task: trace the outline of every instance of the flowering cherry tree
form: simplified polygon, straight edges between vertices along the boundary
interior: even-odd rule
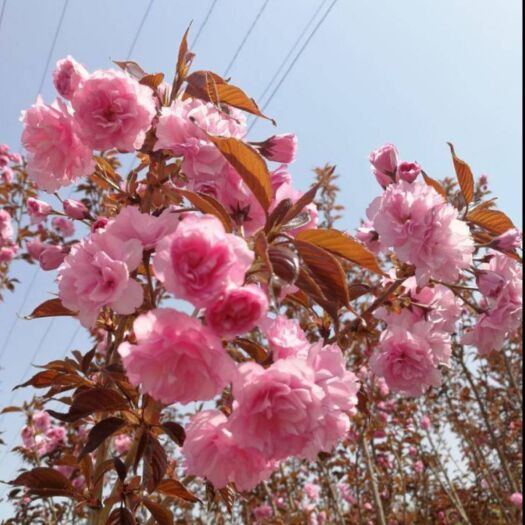
[[[247,137],[246,114],[268,119],[240,88],[210,71],[190,71],[192,58],[184,35],[172,84],[161,73],[147,74],[135,62],[115,62],[115,68],[90,72],[70,56],[58,62],[52,78],[59,97],[50,105],[40,98],[22,114],[24,157],[0,148],[0,289],[12,290],[17,284],[9,275],[10,262],[20,259],[39,264],[43,271],[57,270],[57,296],[36,307],[29,318],[72,316],[92,335],[93,347],[47,364],[22,386],[44,389],[41,395],[22,407],[5,407],[4,412],[23,411],[27,418],[17,449],[28,466],[12,481],[9,497],[15,504],[13,523],[35,522],[109,524],[154,523],[225,523],[229,512],[236,523],[483,523],[482,508],[498,523],[517,523],[521,508],[520,401],[510,398],[503,409],[495,398],[503,392],[518,397],[522,300],[521,234],[490,197],[484,176],[476,182],[468,165],[451,149],[456,179],[434,180],[417,163],[401,161],[394,145],[384,145],[369,156],[380,194],[366,210],[366,219],[353,236],[334,227],[342,208],[336,201],[335,167],[316,169],[313,186],[305,194],[294,187],[290,169],[298,143],[294,134],[278,134],[257,143]],[[455,436],[463,464],[452,469],[456,457],[447,450],[446,436]],[[121,166],[126,154],[136,158],[139,165],[126,173]],[[52,400],[63,404],[62,411],[47,406]],[[486,431],[474,433],[470,427],[480,423]],[[67,199],[58,192],[70,187]]]

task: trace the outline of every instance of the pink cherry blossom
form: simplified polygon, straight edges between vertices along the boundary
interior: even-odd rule
[[[14,178],[14,173],[13,171],[10,167],[6,166],[0,169],[0,183],[7,185],[11,184],[13,182]]]
[[[273,465],[264,458],[260,452],[251,446],[244,447],[239,444],[230,430],[226,416],[217,410],[208,410],[199,413],[193,417],[186,429],[186,437],[182,450],[185,461],[187,474],[205,477],[218,489],[225,487],[228,483],[233,482],[240,491],[251,490],[260,482],[268,478],[271,473]]]
[[[51,244],[47,244],[43,246],[43,247],[38,258],[40,266],[44,271],[49,271],[57,269],[61,265],[68,254],[67,250],[63,247],[58,245]]]
[[[296,135],[292,133],[287,134],[275,135],[262,142],[263,143],[256,144],[261,154],[269,160],[285,164],[291,164],[295,159],[297,147],[297,139]]]
[[[418,163],[414,162],[408,162],[404,161],[399,164],[397,170],[397,180],[403,180],[409,183],[414,182],[419,175],[420,175],[422,171],[421,167]]]
[[[33,238],[27,242],[26,248],[29,255],[34,259],[38,260],[42,252],[46,246],[39,238]]]
[[[222,223],[215,216],[191,214],[185,217],[179,224],[176,231],[159,242],[153,264],[156,275],[163,283],[168,291],[173,292],[176,297],[187,300],[200,307],[209,305],[217,299],[229,285],[243,285],[246,272],[254,260],[254,256],[243,239],[232,234],[225,233]]]
[[[417,396],[421,394],[430,386],[439,386],[441,379],[441,375],[435,364],[435,360],[429,343],[423,338],[397,326],[386,330],[381,336],[380,342],[370,361],[371,369],[375,374],[384,378],[391,389],[403,392],[409,396]]]
[[[427,416],[423,416],[420,421],[420,425],[423,430],[428,430],[431,426],[431,421],[429,417]]]
[[[271,517],[273,513],[272,508],[270,505],[266,504],[263,504],[259,505],[253,509],[253,514],[256,520],[263,520],[267,519]]]
[[[236,375],[235,365],[223,348],[221,342],[214,333],[197,319],[172,309],[156,309],[140,316],[135,320],[134,329],[138,344],[122,343],[119,351],[131,383],[137,386],[141,385],[143,391],[164,403],[188,403],[194,401],[211,399],[221,391]]]
[[[230,422],[232,431],[242,445],[256,447],[266,458],[279,460],[288,456],[299,454],[308,445],[322,415],[322,402],[324,395],[323,389],[315,383],[315,371],[303,360],[290,358],[279,360],[266,369],[255,363],[244,363],[239,370],[239,379],[234,382],[233,393],[236,400]]]
[[[53,227],[60,233],[61,233],[63,237],[69,237],[75,234],[75,228],[73,222],[69,219],[62,216],[52,218],[52,223]]]
[[[41,410],[42,411],[37,411],[32,415],[32,419],[33,425],[38,432],[45,432],[49,428],[50,424],[50,418],[49,414],[45,411]]]
[[[268,345],[274,360],[283,359],[290,357],[299,357],[306,358],[311,346],[297,320],[288,318],[279,314],[275,319],[267,319],[260,325],[268,340]]]
[[[150,214],[140,212],[139,209],[133,206],[127,206],[122,209],[115,219],[113,219],[107,227],[107,232],[124,241],[135,239],[141,242],[144,249],[149,250],[154,248],[159,241],[176,230],[179,221],[178,214],[175,214],[169,209],[164,210],[158,217]]]
[[[218,335],[226,337],[233,337],[237,335],[241,335],[253,329],[257,324],[266,314],[268,307],[268,300],[265,293],[256,284],[251,284],[241,287],[230,287],[222,294],[220,298],[207,309],[206,314],[206,319],[207,323]]]
[[[69,54],[66,58],[59,60],[53,73],[53,83],[58,93],[67,100],[71,100],[80,82],[88,77],[88,71],[72,57]]]
[[[51,205],[46,202],[31,197],[27,199],[27,211],[33,225],[43,222],[52,211]]]
[[[382,248],[379,242],[379,235],[375,230],[371,221],[365,221],[357,230],[356,239],[362,242],[369,250],[375,254],[378,254]]]
[[[63,208],[66,215],[72,219],[82,220],[89,216],[89,212],[86,206],[82,202],[72,199],[66,199],[63,203]]]
[[[381,187],[385,187],[395,182],[398,162],[398,152],[395,146],[391,144],[385,144],[385,145],[369,154],[369,161],[372,166],[372,170]]]
[[[310,500],[315,500],[319,497],[321,490],[320,486],[316,484],[308,482],[304,484],[304,489],[305,493]]]
[[[11,244],[9,245],[0,247],[0,262],[2,262],[7,263],[12,261],[16,255],[16,254],[18,250],[17,246],[15,244]]]
[[[80,321],[84,326],[89,327],[95,323],[100,309],[104,306],[109,306],[118,313],[127,315],[132,313],[142,304],[143,296],[143,290],[139,283],[130,277],[130,272],[136,269],[140,264],[142,255],[142,248],[139,241],[135,240],[123,241],[107,233],[103,232],[93,234],[73,247],[59,271],[58,279],[59,283],[59,294],[63,304],[72,311],[78,312]]]
[[[382,196],[375,199],[368,208],[367,214],[379,236],[379,241],[383,247],[392,247],[400,260],[415,265],[418,284],[425,285],[431,277],[452,283],[457,280],[460,270],[467,268],[471,263],[474,244],[467,224],[459,219],[457,210],[449,204],[430,186],[423,182],[415,182],[411,184],[402,181],[396,184],[389,185]]]
[[[509,251],[517,249],[522,247],[522,232],[516,228],[512,228],[497,237],[491,242],[491,246],[495,249],[503,251]]]
[[[12,239],[13,234],[12,219],[11,215],[4,209],[0,209],[0,246],[5,243],[10,242]]]
[[[522,508],[523,502],[523,498],[522,493],[516,492],[517,493],[513,493],[510,497],[509,500],[512,504],[513,505],[518,508]]]
[[[57,100],[51,105],[45,105],[40,97],[34,105],[22,113],[22,120],[24,127],[21,140],[24,147],[28,152],[28,173],[31,179],[42,189],[48,192],[53,192],[64,186],[68,186],[80,177],[90,174],[94,169],[94,162],[92,158],[92,151],[80,139],[74,129],[72,113],[61,100]]]
[[[78,88],[74,93],[72,101],[78,131],[86,142],[94,149],[101,150],[116,148],[122,151],[130,151],[141,147],[145,139],[146,134],[156,113],[156,108],[153,93],[149,87],[142,85],[122,72],[111,70],[101,70],[95,72],[81,82]]]
[[[112,445],[115,451],[118,455],[126,454],[130,448],[132,443],[132,437],[128,434],[119,434],[113,437]]]
[[[318,423],[312,438],[301,454],[311,459],[315,457],[320,451],[330,452],[337,442],[347,434],[350,428],[349,415],[354,414],[358,402],[357,395],[359,388],[359,383],[356,376],[351,372],[347,370],[342,351],[336,344],[324,346],[319,342],[311,347],[308,357],[308,362],[314,371],[316,385],[322,388],[324,395],[322,402],[323,415],[318,419]]]

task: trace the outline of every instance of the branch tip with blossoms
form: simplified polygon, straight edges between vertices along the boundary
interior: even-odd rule
[[[316,169],[316,183],[305,194],[295,188],[290,170],[298,152],[295,134],[278,134],[261,141],[247,140],[246,114],[267,118],[241,89],[210,71],[189,71],[194,57],[187,45],[187,31],[181,43],[174,80],[167,84],[162,73],[148,74],[135,61],[114,62],[119,68],[90,72],[70,56],[59,61],[52,77],[59,97],[50,105],[40,99],[22,115],[25,158],[0,145],[0,289],[13,290],[17,282],[8,276],[12,261],[23,260],[57,272],[58,296],[37,307],[29,318],[74,316],[93,339],[92,350],[48,363],[24,385],[47,390],[42,397],[19,409],[27,418],[19,451],[31,468],[11,481],[18,522],[51,516],[55,523],[79,519],[91,524],[148,522],[169,523],[220,513],[221,505],[260,524],[276,518],[299,523],[342,523],[366,517],[379,523],[424,523],[421,512],[403,492],[412,489],[414,501],[430,506],[430,495],[417,489],[420,478],[435,491],[435,501],[449,501],[448,514],[478,512],[426,474],[423,459],[409,460],[410,473],[401,471],[402,500],[396,501],[394,484],[384,477],[390,466],[385,438],[397,463],[406,458],[395,430],[382,431],[388,420],[412,436],[407,443],[422,443],[409,419],[452,378],[452,338],[460,332],[462,344],[478,348],[481,355],[496,353],[514,341],[521,322],[521,234],[503,212],[494,209],[483,178],[476,183],[469,167],[450,146],[457,182],[432,180],[417,162],[400,161],[397,149],[390,143],[369,154],[372,171],[382,190],[366,211],[367,219],[354,236],[333,227],[340,217],[334,166]],[[323,480],[327,499],[316,509],[317,491],[305,489],[307,503],[297,499],[312,477]],[[518,488],[500,446],[497,452],[516,507]],[[140,163],[125,174],[119,156],[129,153]],[[485,422],[490,417],[476,388],[476,400]],[[62,404],[64,411],[43,409],[51,399]],[[68,186],[72,192],[66,199],[59,192]],[[355,509],[355,489],[362,505]],[[209,510],[198,504],[208,498]]]

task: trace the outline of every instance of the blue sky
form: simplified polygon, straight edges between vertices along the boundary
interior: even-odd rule
[[[470,163],[476,175],[487,174],[501,208],[521,225],[522,159],[522,53],[522,8],[520,0],[496,2],[489,0],[374,0],[339,0],[265,111],[277,120],[279,132],[295,131],[299,138],[299,155],[292,171],[300,188],[306,189],[312,180],[311,169],[326,162],[336,163],[340,174],[341,200],[348,210],[340,226],[352,230],[379,189],[369,171],[367,160],[369,151],[388,141],[397,144],[403,158],[420,162],[429,174],[437,179],[453,173],[446,141],[453,141],[459,155]],[[18,149],[21,128],[18,114],[35,100],[64,0],[7,0],[0,32],[0,141]],[[111,60],[125,59],[151,0],[69,0],[42,91],[46,102],[54,97],[50,74],[56,60],[70,53],[90,69],[111,67]],[[233,82],[257,99],[322,0],[270,0],[229,72]],[[180,38],[191,19],[195,36],[213,0],[154,0],[131,55],[149,72],[165,71],[168,78],[173,70]],[[20,321],[15,324],[8,348],[0,363],[0,406],[11,400],[11,387],[19,382],[37,349],[36,362],[41,363],[62,355],[75,334],[74,347],[86,351],[87,341],[72,320],[57,320],[50,326],[48,320]],[[223,73],[265,0],[219,0],[197,42],[195,67]],[[15,266],[15,273],[23,283],[0,306],[0,349],[18,312],[27,314],[55,290],[52,274],[34,273],[34,267]],[[21,426],[15,415],[0,418],[0,429],[5,430],[8,444]],[[9,479],[18,463],[11,457],[0,459],[0,479]],[[270,124],[258,121],[251,134],[254,141],[274,133]],[[30,392],[18,391],[14,401],[21,401]],[[318,19],[332,2],[325,0]],[[30,291],[27,285],[35,277]]]

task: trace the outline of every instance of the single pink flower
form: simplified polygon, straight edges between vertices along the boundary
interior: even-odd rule
[[[66,58],[59,60],[56,64],[56,68],[53,73],[53,83],[58,93],[64,98],[68,100],[71,100],[80,83],[89,76],[87,70],[72,57],[69,54]]]
[[[234,235],[225,233],[222,223],[213,216],[192,214],[185,217],[179,224],[176,231],[163,239],[158,244],[153,263],[156,276],[162,281],[167,290],[174,293],[176,297],[187,300],[200,307],[209,305],[215,301],[229,285],[242,285],[247,271],[254,259],[254,254],[249,249],[244,239]]]
[[[398,152],[395,146],[391,144],[385,144],[385,145],[369,154],[369,161],[372,166],[372,170],[380,185],[384,188],[396,181],[396,174],[398,163]]]
[[[513,505],[518,508],[522,508],[523,502],[523,500],[522,493],[516,492],[517,493],[513,493],[510,497],[509,500],[512,504]]]
[[[401,261],[412,264],[416,267],[416,276],[419,285],[425,285],[431,277],[448,282],[456,282],[460,271],[470,266],[474,249],[474,243],[467,224],[459,219],[457,210],[449,204],[430,186],[423,182],[415,182],[411,184],[402,181],[396,184],[389,185],[381,197],[376,198],[368,208],[367,215],[379,237],[379,241],[383,247],[392,247],[396,255]]]
[[[239,378],[234,382],[233,391],[235,400],[233,413],[230,419],[230,428],[241,445],[254,447],[268,459],[279,460],[291,455],[300,454],[310,442],[322,413],[322,400],[325,395],[323,389],[315,383],[315,371],[303,360],[290,358],[279,360],[266,369],[255,363],[244,363],[239,370]]]
[[[31,197],[27,199],[27,211],[33,225],[43,222],[52,211],[51,205],[46,202]]]
[[[122,433],[113,437],[112,444],[113,448],[117,454],[121,455],[126,454],[129,450],[131,446],[132,442],[132,437],[128,434],[122,434]]]
[[[5,243],[10,242],[12,239],[13,234],[12,219],[11,215],[4,209],[0,209],[0,247]]]
[[[38,432],[45,432],[49,428],[50,424],[50,418],[49,414],[45,411],[41,410],[42,411],[37,411],[32,415],[32,419],[33,425]]]
[[[244,447],[239,444],[230,430],[226,416],[217,410],[206,410],[195,415],[186,429],[186,438],[182,449],[182,453],[185,459],[185,466],[188,474],[207,478],[217,490],[224,487],[232,481],[240,491],[252,490],[256,485],[270,476],[273,465],[264,458],[261,453],[251,446]]]
[[[131,206],[125,206],[120,212],[107,226],[107,232],[124,241],[135,239],[140,241],[144,249],[149,250],[154,248],[159,241],[176,230],[179,221],[178,214],[172,213],[171,209],[166,209],[158,217],[145,213],[141,213],[138,208]]]
[[[268,345],[274,360],[292,357],[299,357],[306,358],[310,349],[311,345],[308,340],[298,321],[294,319],[290,319],[284,316],[280,315],[273,319],[268,319],[261,323],[261,327],[268,340]]]
[[[490,245],[495,249],[503,251],[509,251],[517,249],[522,247],[522,232],[516,228],[512,228],[497,237],[491,241]]]
[[[377,375],[384,378],[391,389],[403,392],[409,396],[419,396],[430,386],[439,386],[441,379],[441,375],[435,364],[435,359],[428,341],[407,331],[400,327],[394,327],[386,330],[381,336],[379,346],[372,356],[370,363],[372,371]]]
[[[22,113],[22,120],[24,127],[21,141],[28,153],[28,173],[31,179],[42,189],[51,193],[74,182],[78,178],[90,174],[94,169],[94,163],[91,150],[81,141],[73,127],[73,117],[70,111],[62,101],[58,100],[52,105],[45,105],[40,97],[34,105]]]
[[[266,294],[256,284],[251,284],[240,287],[231,287],[226,290],[217,301],[210,306],[206,311],[206,319],[207,323],[218,335],[231,338],[248,332],[254,328],[262,318],[266,315],[268,307],[268,300]]]
[[[75,227],[72,221],[68,218],[61,216],[52,218],[52,225],[58,232],[62,234],[63,237],[69,237],[75,234]]]
[[[135,240],[123,241],[107,233],[103,232],[94,234],[72,247],[70,254],[65,259],[58,276],[59,286],[59,295],[64,306],[78,313],[82,326],[91,327],[95,323],[100,309],[104,306],[109,306],[118,313],[126,315],[131,314],[142,304],[143,296],[143,290],[139,283],[130,277],[130,273],[139,266],[142,256],[142,248],[139,241]]]
[[[422,171],[421,167],[418,163],[414,162],[408,162],[404,161],[399,164],[397,170],[397,180],[403,180],[409,183],[414,182],[419,175],[420,175]]]
[[[58,245],[46,244],[43,248],[38,258],[41,268],[46,271],[50,271],[58,268],[63,262],[67,255],[67,251],[63,247]]]
[[[72,219],[81,220],[86,218],[89,216],[89,212],[86,206],[82,202],[72,199],[68,199],[63,202],[63,208],[66,215]]]
[[[264,142],[257,144],[260,153],[270,161],[278,162],[284,164],[290,164],[295,160],[297,147],[297,138],[295,134],[289,133],[290,134],[275,135],[269,138]]]
[[[221,342],[214,333],[197,319],[171,309],[156,309],[140,316],[135,320],[134,329],[138,344],[122,343],[118,349],[131,383],[137,386],[141,385],[142,390],[156,399],[168,404],[177,402],[184,403],[211,399],[221,391],[236,375],[235,365],[223,348]]]
[[[123,151],[132,151],[141,147],[145,139],[146,134],[156,113],[156,108],[153,93],[149,87],[142,85],[122,72],[111,70],[101,70],[95,72],[82,81],[74,93],[72,101],[72,105],[75,111],[76,128],[83,138],[93,149],[102,150],[113,148]]]

